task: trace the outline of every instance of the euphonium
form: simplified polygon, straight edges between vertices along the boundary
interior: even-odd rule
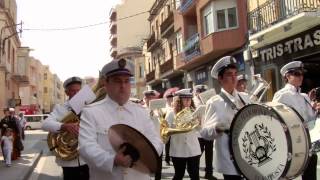
[[[74,135],[64,131],[65,132],[53,133],[49,133],[47,139],[48,146],[50,150],[53,150],[57,158],[67,161],[73,160],[79,156],[78,149],[78,137]],[[101,75],[100,75],[98,81],[92,89],[95,94],[96,94],[96,98],[93,102],[99,101],[105,97],[106,93],[103,87],[103,79]],[[72,111],[70,111],[62,118],[61,123],[80,123],[80,118]]]
[[[270,83],[266,82],[267,81],[263,79],[260,74],[257,74],[253,76],[255,81],[256,82],[254,87],[252,89],[249,94],[250,95],[250,99],[254,102],[260,103],[267,90],[270,88]]]
[[[167,122],[162,115],[161,117],[160,115],[160,134],[163,142],[166,143],[171,135],[176,134],[189,132],[196,128],[200,125],[199,120],[195,117],[194,117],[191,109],[189,108],[185,108],[182,110],[175,116],[174,121],[175,128],[169,128],[169,126]]]

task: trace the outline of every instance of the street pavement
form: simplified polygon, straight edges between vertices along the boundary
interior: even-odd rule
[[[47,147],[45,138],[47,134],[40,130],[35,131],[27,131],[26,134],[27,134],[26,139],[24,142],[25,149],[22,153],[21,159],[14,161],[11,167],[6,167],[1,153],[0,154],[0,179],[3,180],[62,180],[62,171],[60,167],[56,165],[54,161],[55,157],[49,151]],[[166,164],[163,160],[162,179],[172,179],[174,173],[174,169],[172,165],[168,166]],[[204,179],[204,156],[202,156],[200,162],[200,179]],[[223,179],[223,176],[220,174],[215,172],[213,175],[219,179]],[[320,177],[320,166],[318,161],[317,175]],[[189,179],[187,171],[186,170],[184,179]],[[317,155],[320,157],[320,154]]]

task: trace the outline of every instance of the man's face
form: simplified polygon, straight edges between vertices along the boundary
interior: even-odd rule
[[[69,98],[70,99],[76,94],[80,91],[81,87],[81,84],[79,83],[74,83],[69,85],[68,85],[65,91],[65,92]]]
[[[120,105],[122,105],[126,103],[129,99],[131,91],[130,76],[128,75],[116,75],[108,77],[107,77],[105,85],[106,91],[109,97]]]
[[[294,70],[296,71],[288,72],[286,75],[287,80],[288,78],[288,83],[291,84],[296,87],[300,87],[301,86],[303,81],[304,75],[302,70]]]
[[[235,89],[237,85],[237,69],[233,68],[229,68],[227,69],[226,69],[222,76],[219,76],[218,79],[221,85],[224,89]]]
[[[237,90],[240,92],[245,92],[246,90],[247,85],[247,81],[245,80],[239,80],[237,83]]]

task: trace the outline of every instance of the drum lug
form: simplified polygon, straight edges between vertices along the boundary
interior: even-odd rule
[[[288,158],[287,156],[287,161],[291,161],[292,159],[292,154],[290,153],[287,154]]]

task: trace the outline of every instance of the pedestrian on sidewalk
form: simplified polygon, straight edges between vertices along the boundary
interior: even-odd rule
[[[10,128],[6,128],[6,129],[3,136],[1,138],[1,144],[3,148],[2,147],[4,159],[7,167],[10,167],[11,165],[11,159],[13,147],[13,140],[12,129]]]

